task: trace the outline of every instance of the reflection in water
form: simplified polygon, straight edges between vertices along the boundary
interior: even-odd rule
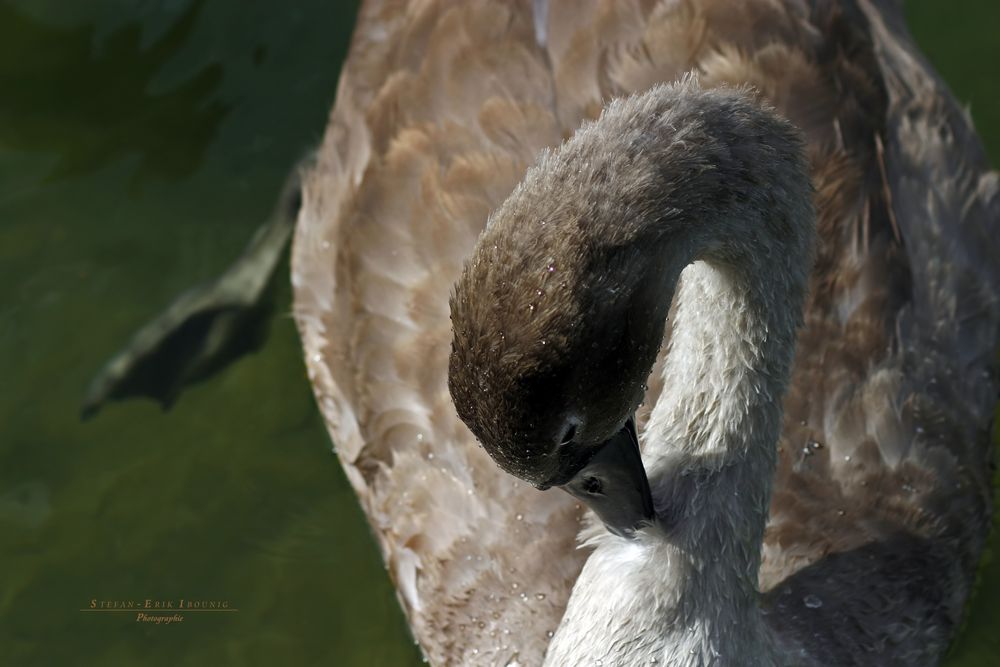
[[[4,90],[0,111],[0,145],[19,150],[56,153],[60,156],[50,178],[66,177],[96,169],[126,154],[139,153],[142,165],[133,177],[138,181],[150,174],[174,178],[189,175],[200,163],[204,151],[226,114],[229,106],[215,98],[222,78],[222,67],[217,63],[206,63],[199,72],[163,91],[153,86],[159,72],[188,40],[204,1],[193,2],[160,37],[144,48],[141,44],[142,25],[133,21],[96,40],[94,26],[57,28],[30,17],[11,6],[0,3],[0,21],[5,39],[0,40],[0,90]],[[59,91],[59,105],[52,105],[53,91]]]

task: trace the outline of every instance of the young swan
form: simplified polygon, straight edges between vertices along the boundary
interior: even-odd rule
[[[591,538],[596,547],[577,581],[563,621],[547,652],[549,664],[775,664],[778,649],[758,607],[757,579],[785,391],[806,287],[815,230],[809,179],[798,131],[741,90],[703,90],[688,80],[615,101],[560,148],[546,152],[492,217],[455,290],[451,303],[454,336],[448,382],[458,413],[501,468],[542,488],[559,485],[588,504],[613,533]],[[650,417],[643,470],[632,420],[655,359],[681,271],[687,267],[678,293],[663,395]]]

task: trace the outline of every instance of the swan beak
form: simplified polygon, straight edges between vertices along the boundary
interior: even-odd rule
[[[582,469],[561,488],[586,504],[598,515],[610,532],[622,537],[631,538],[642,525],[652,522],[655,516],[649,483],[641,458],[634,418],[630,418],[618,433],[598,447],[594,455]]]

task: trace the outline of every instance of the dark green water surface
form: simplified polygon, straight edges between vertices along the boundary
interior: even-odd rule
[[[85,425],[77,419],[82,395],[91,376],[137,327],[184,289],[216,275],[236,256],[271,208],[288,168],[321,137],[354,18],[354,3],[149,0],[0,0],[0,536],[0,665],[206,665],[403,665],[420,663],[366,524],[336,461],[312,400],[288,307],[290,295],[284,280],[268,346],[186,393],[170,414],[143,400],[113,405]],[[911,22],[918,40],[971,111],[993,156],[1000,155],[1000,82],[994,72],[1000,60],[1000,4],[990,0],[950,3],[910,1]],[[949,665],[1000,665],[1000,634],[994,628],[1000,608],[1000,563],[988,562],[966,626]],[[136,622],[134,613],[80,611],[95,601],[226,600],[234,612],[188,613],[182,623],[167,626]]]

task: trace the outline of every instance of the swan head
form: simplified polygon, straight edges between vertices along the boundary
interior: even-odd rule
[[[627,284],[620,281],[620,270],[630,263],[636,269],[637,258],[617,257],[621,267],[600,266],[605,260],[561,253],[555,247],[541,253],[534,268],[503,255],[508,240],[497,243],[496,256],[478,261],[488,277],[468,268],[457,286],[452,302],[454,338],[449,367],[449,387],[459,415],[500,468],[542,489],[559,486],[590,506],[613,534],[628,536],[654,517],[653,502],[640,455],[633,415],[645,393],[645,380],[654,362],[663,327],[637,326],[657,310],[639,275]],[[572,226],[575,218],[557,219],[554,212],[548,224]],[[508,215],[513,207],[505,204],[495,215]]]
[[[812,237],[810,187],[798,130],[756,102],[750,90],[701,88],[691,79],[610,102],[598,120],[585,124],[558,149],[544,151],[509,197],[493,212],[451,296],[453,340],[449,366],[449,388],[459,416],[501,468],[541,488],[560,486],[587,503],[614,533],[627,535],[655,518],[648,483],[639,455],[633,417],[663,338],[667,313],[681,270],[700,258],[744,275],[767,275],[789,288],[787,302],[800,301],[806,285],[807,264],[775,264],[773,257],[805,256]]]
[[[492,301],[490,316],[480,315],[475,323],[463,319],[469,314],[456,302],[452,310],[457,329],[449,366],[449,387],[459,415],[500,467],[542,489],[558,486],[591,507],[612,533],[627,537],[654,518],[653,501],[642,460],[633,415],[645,392],[644,381],[655,358],[658,341],[644,340],[643,334],[630,326],[629,306],[618,312],[591,304],[583,308],[567,284],[566,292],[548,302],[534,285],[524,288],[540,302],[532,309],[529,303],[520,315],[515,304],[503,299]],[[533,316],[543,305],[560,311],[538,316],[548,320],[544,339],[537,336]],[[461,300],[463,282],[455,296]]]
[[[451,313],[454,338],[449,363],[449,388],[459,416],[502,469],[540,488],[560,487],[589,505],[613,533],[627,536],[655,518],[649,484],[640,458],[633,414],[645,395],[646,382],[661,343],[673,285],[667,284],[680,270],[661,252],[664,242],[680,247],[690,242],[683,234],[664,239],[662,231],[639,223],[651,215],[670,216],[676,207],[663,199],[655,153],[648,150],[649,128],[628,127],[630,109],[613,103],[599,121],[585,125],[559,149],[544,152],[506,201],[494,211],[452,294]],[[650,104],[659,103],[672,92],[664,89]]]

